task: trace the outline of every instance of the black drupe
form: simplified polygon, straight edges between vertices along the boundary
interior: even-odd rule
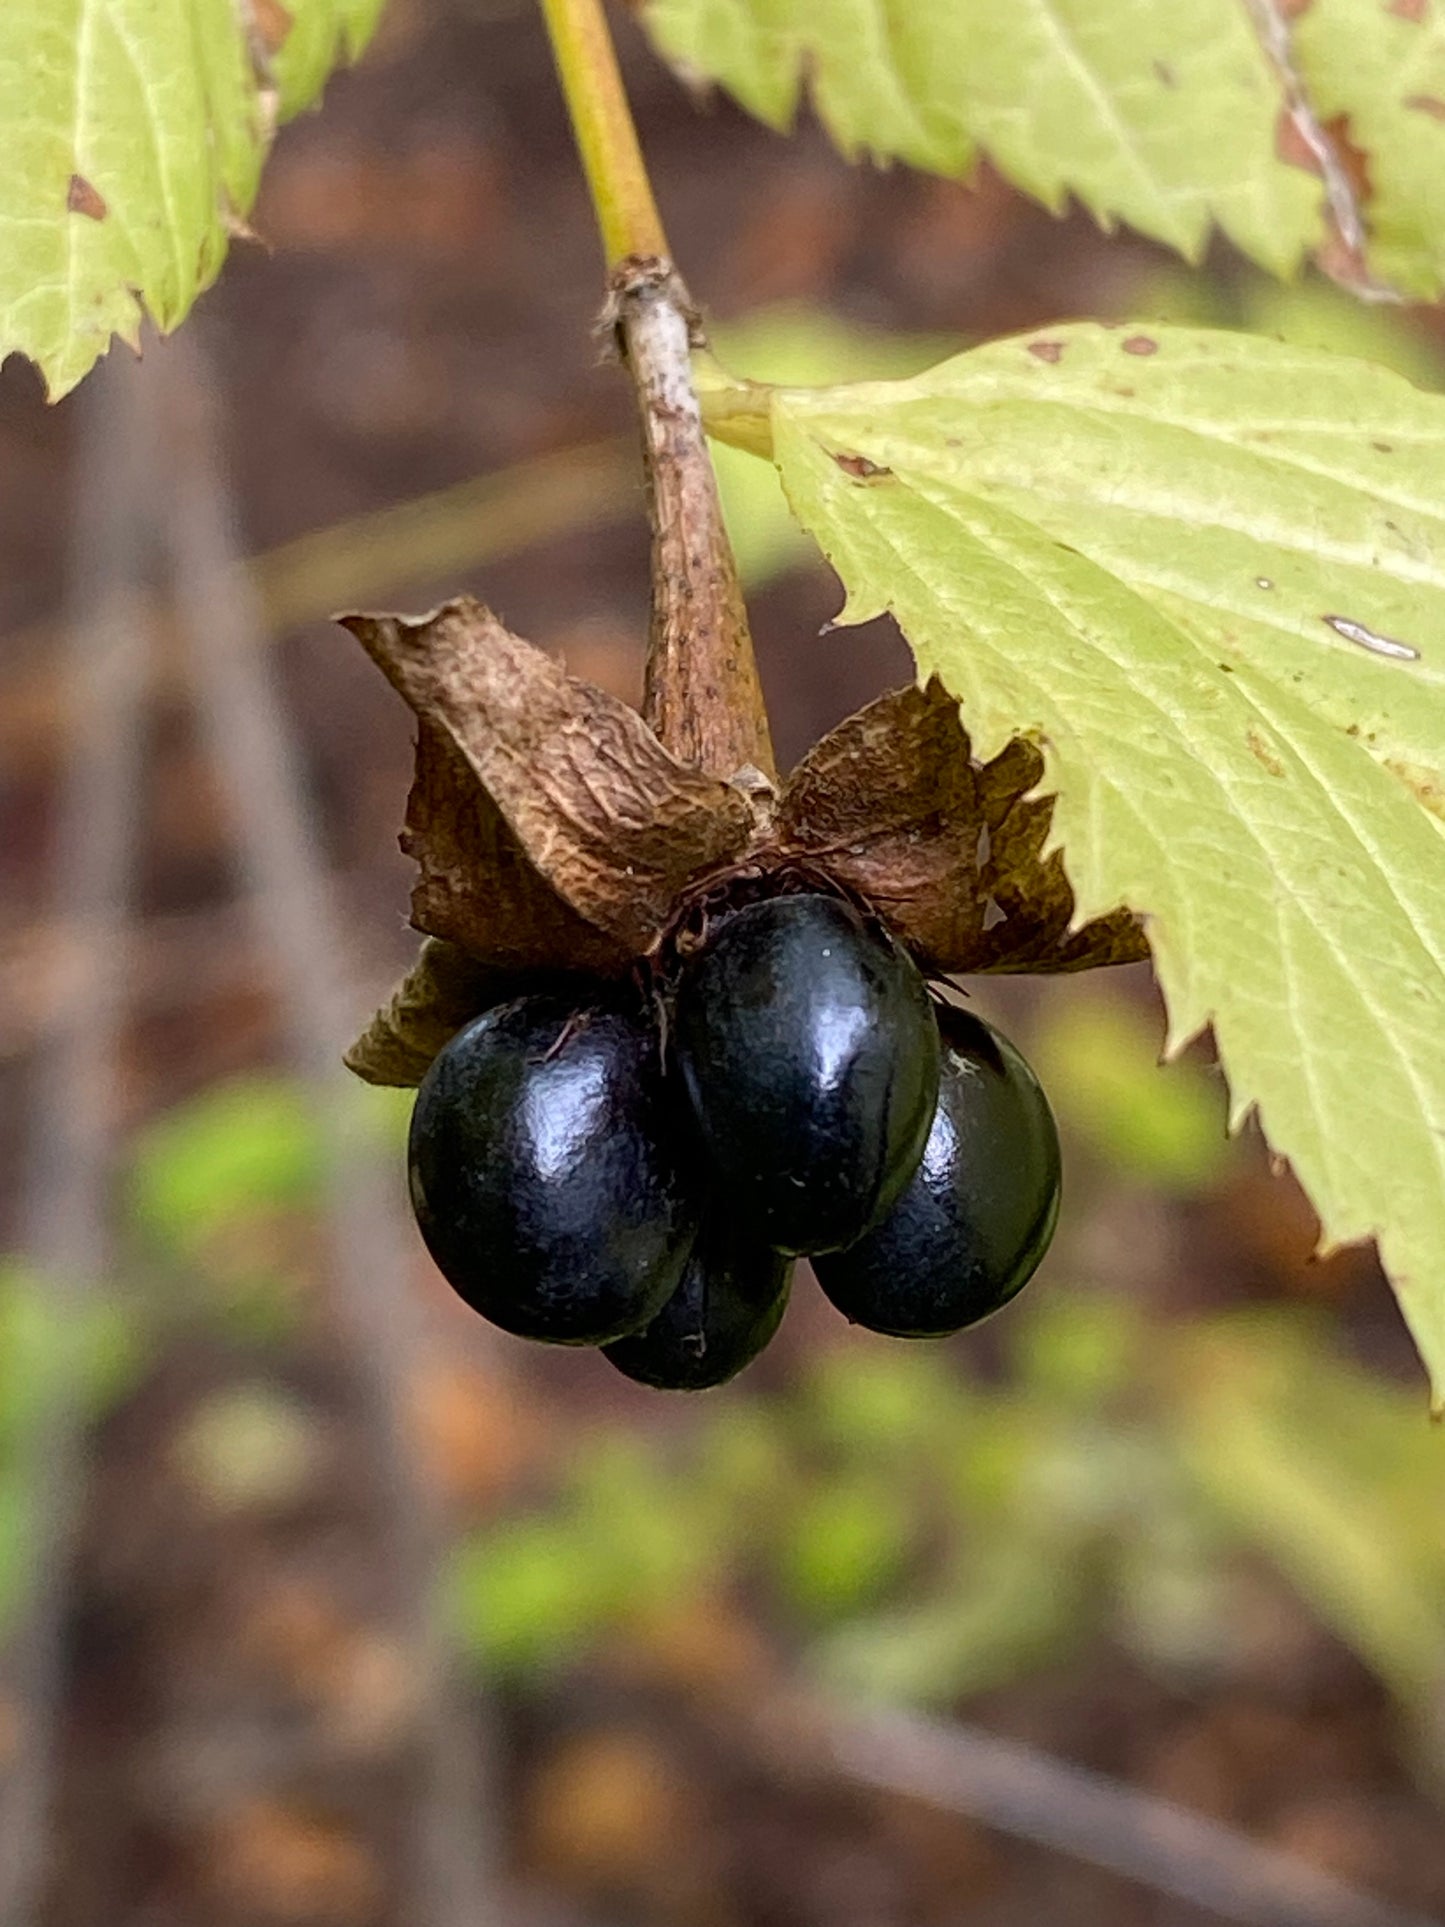
[[[974,1323],[1009,1301],[1029,1279],[1046,1251],[1056,1223],[1060,1191],[1060,1153],[1056,1127],[1044,1093],[1028,1064],[1009,1041],[971,1013],[946,1008],[938,1013],[943,1040],[939,1101],[920,1166],[889,1214],[852,1248],[818,1259],[814,1268],[825,1295],[852,1321],[874,1331],[901,1337],[940,1337]]]
[[[628,1378],[659,1389],[700,1390],[713,1388],[733,1378],[767,1346],[779,1326],[788,1297],[794,1261],[736,1230],[716,1211],[704,1224],[676,1291],[647,1327],[604,1348],[604,1356]]]
[[[657,1027],[623,1001],[601,998],[579,1009],[572,1000],[549,994],[521,998],[487,1012],[460,1031],[433,1062],[417,1095],[409,1142],[410,1186],[417,1221],[436,1264],[462,1298],[490,1321],[519,1336],[567,1344],[602,1344],[648,1324],[675,1290],[696,1232],[699,1212],[673,1161],[680,1128],[663,1076]]]
[[[914,1172],[932,1118],[938,1079],[938,1037],[927,989],[907,953],[847,903],[831,896],[798,894],[758,901],[723,919],[685,971],[677,994],[674,1022],[676,1058],[715,1177],[746,1224],[761,1240],[793,1254],[827,1251],[851,1243],[884,1213]]]

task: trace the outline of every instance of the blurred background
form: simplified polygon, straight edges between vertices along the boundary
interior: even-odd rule
[[[851,1332],[801,1277],[780,1338],[739,1384],[694,1400],[639,1390],[594,1356],[530,1348],[482,1328],[432,1272],[406,1217],[401,1157],[409,1097],[347,1082],[338,1056],[415,953],[398,832],[410,771],[411,718],[328,614],[351,605],[419,609],[468,588],[579,674],[635,697],[646,617],[646,535],[627,388],[597,357],[598,251],[538,20],[521,0],[391,0],[376,46],[276,148],[254,228],[176,341],[112,360],[58,410],[18,361],[0,373],[0,1646],[0,1922],[79,1927],[1002,1927],[1027,1922],[1417,1927],[1445,1911],[1445,1438],[1428,1423],[1424,1380],[1371,1252],[1314,1260],[1311,1211],[1250,1130],[1232,1142],[1208,1042],[1160,1073],[1161,1011],[1147,970],[968,986],[1035,1061],[1067,1142],[1066,1210],[1053,1254],[1020,1302],[973,1335],[915,1348]],[[624,58],[668,227],[724,361],[763,378],[819,380],[910,372],[982,337],[1082,315],[1190,319],[1283,333],[1445,381],[1443,317],[1357,308],[1320,281],[1280,291],[1223,250],[1198,273],[1075,216],[1058,222],[984,173],[970,186],[844,165],[811,126],[781,140],[721,102],[692,102],[620,18]],[[724,450],[721,464],[782,757],[910,671],[887,625],[824,635],[838,590],[789,526],[768,469]]]

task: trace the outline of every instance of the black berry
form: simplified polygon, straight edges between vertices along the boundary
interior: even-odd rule
[[[818,1259],[814,1269],[826,1295],[850,1320],[874,1331],[901,1337],[939,1337],[976,1322],[1011,1299],[1029,1279],[1048,1247],[1058,1213],[1061,1158],[1054,1120],[1035,1074],[1010,1042],[970,1013],[949,1009],[938,1012],[943,1044],[938,1106],[919,1168],[890,1213],[852,1248]]]
[[[521,998],[485,1013],[457,1034],[434,1061],[417,1095],[408,1147],[411,1193],[418,1223],[435,1262],[462,1298],[490,1321],[517,1335],[559,1343],[600,1344],[640,1328],[656,1315],[679,1281],[696,1229],[698,1212],[678,1178],[671,1154],[678,1130],[663,1079],[656,1028],[620,1002],[596,1001],[583,1008],[551,994]]]
[[[647,1327],[604,1348],[604,1355],[628,1378],[659,1389],[698,1390],[713,1388],[734,1377],[766,1347],[780,1323],[788,1296],[793,1260],[753,1240],[738,1235],[714,1217],[705,1225],[673,1295]]]
[[[938,1039],[930,998],[915,965],[893,941],[869,925],[851,905],[823,895],[789,895],[754,903],[725,918],[683,975],[675,1010],[676,1058],[715,1176],[752,1234],[790,1254],[828,1251],[853,1242],[886,1211],[915,1170],[933,1113],[938,1077]]]

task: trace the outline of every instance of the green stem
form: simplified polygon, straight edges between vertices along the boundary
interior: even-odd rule
[[[541,0],[541,7],[596,216],[609,272],[631,256],[669,258],[668,246],[630,110],[601,0]]]

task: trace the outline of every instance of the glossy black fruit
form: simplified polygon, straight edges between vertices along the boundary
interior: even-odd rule
[[[970,1013],[949,1009],[938,1012],[943,1041],[940,1091],[933,1125],[917,1172],[889,1214],[856,1245],[816,1261],[815,1272],[826,1295],[850,1320],[872,1330],[901,1337],[943,1336],[971,1324],[1003,1305],[1024,1286],[1048,1248],[1058,1214],[1061,1159],[1056,1129],[1046,1098],[1030,1067],[1010,1042]]]
[[[600,1001],[579,1010],[572,1000],[550,995],[528,996],[494,1008],[465,1027],[436,1058],[420,1088],[412,1118],[409,1152],[411,1194],[417,1220],[434,1261],[463,1299],[490,1321],[517,1335],[559,1343],[600,1344],[640,1328],[656,1315],[678,1284],[697,1227],[698,1211],[678,1178],[672,1156],[679,1129],[663,1078],[656,1027],[620,1003]]]
[[[823,895],[790,895],[751,904],[723,920],[682,978],[675,1010],[675,1055],[715,1175],[750,1233],[790,1254],[826,1251],[850,1244],[885,1212],[916,1169],[934,1107],[938,1074],[938,1036],[927,988],[908,956],[847,903]]]
[[[715,1215],[705,1222],[676,1290],[651,1323],[639,1331],[604,1348],[604,1356],[628,1378],[659,1389],[700,1390],[715,1387],[734,1377],[767,1346],[779,1326],[787,1301],[794,1261],[753,1239],[737,1235]]]

